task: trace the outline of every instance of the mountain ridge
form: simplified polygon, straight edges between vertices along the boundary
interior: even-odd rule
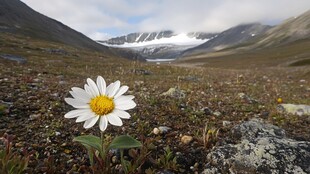
[[[28,37],[32,37],[70,45],[75,47],[91,49],[92,50],[103,51],[111,53],[108,47],[101,45],[87,37],[81,33],[72,29],[58,21],[55,20],[35,11],[19,0],[0,0],[0,32],[7,32],[11,33],[22,34]]]
[[[127,43],[137,43],[146,42],[154,40],[157,40],[165,38],[170,38],[178,35],[182,33],[178,33],[174,32],[171,30],[163,30],[165,31],[151,32],[138,32],[132,33],[125,35],[117,37],[112,38],[105,41],[98,41],[98,42],[107,44],[112,45],[121,45]],[[208,39],[215,36],[217,33],[196,32],[187,32],[189,33],[184,33],[187,37],[192,38],[203,40]]]
[[[247,24],[241,24],[230,28],[224,31],[217,35],[217,37],[202,44],[184,51],[181,55],[187,55],[200,53],[204,53],[222,50],[223,49],[247,42],[248,42],[257,38],[271,28],[271,26],[265,25],[263,25],[259,23],[251,23]]]

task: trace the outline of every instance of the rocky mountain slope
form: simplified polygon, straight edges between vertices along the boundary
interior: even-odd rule
[[[302,39],[309,39],[310,37],[310,10],[308,10],[308,11],[304,13],[297,17],[293,17],[289,19],[288,19],[279,25],[269,30],[263,35],[262,36],[259,41],[254,44],[253,47],[261,47],[265,48],[266,47],[282,45]]]
[[[183,52],[183,55],[187,55],[201,53],[216,51],[220,50],[236,45],[253,40],[259,37],[263,34],[269,29],[272,27],[266,25],[262,25],[258,23],[251,23],[253,24],[248,24],[240,25],[236,26],[224,31],[219,34],[214,38],[209,41],[205,42],[205,43],[193,48],[191,48]]]
[[[28,37],[40,38],[40,39],[67,44],[76,47],[85,48],[109,52],[108,48],[90,39],[84,35],[57,21],[41,14],[35,11],[19,0],[0,0],[0,32],[7,32],[15,34],[22,34]]]
[[[215,67],[232,66],[240,68],[247,68],[251,67],[254,68],[260,66],[305,66],[310,65],[310,11],[307,11],[299,16],[291,18],[265,32],[258,37],[234,46],[218,51],[208,51],[208,48],[195,50],[196,48],[186,51],[179,60],[183,64],[192,64]],[[204,44],[206,46],[212,46],[212,44],[218,38],[211,40]]]

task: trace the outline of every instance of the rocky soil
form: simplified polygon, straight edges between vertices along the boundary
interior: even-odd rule
[[[117,127],[109,125],[105,133],[106,137],[113,137],[117,135],[128,134],[142,141],[149,153],[143,161],[139,173],[155,173],[159,172],[168,173],[219,173],[270,173],[285,172],[290,173],[299,172],[309,173],[310,116],[305,114],[295,114],[277,110],[278,104],[297,104],[310,105],[310,80],[307,74],[309,67],[287,68],[271,68],[244,70],[238,70],[203,68],[185,68],[166,65],[153,65],[104,57],[98,54],[63,48],[68,54],[64,55],[44,52],[40,49],[29,46],[23,55],[27,62],[23,64],[0,58],[0,137],[5,133],[16,136],[13,142],[13,150],[20,154],[23,149],[33,151],[26,173],[91,173],[90,165],[87,153],[82,146],[72,141],[75,136],[86,134],[99,135],[99,127],[95,125],[92,129],[84,130],[81,123],[75,123],[74,119],[65,119],[64,114],[73,109],[63,101],[69,94],[70,88],[76,86],[82,88],[88,77],[95,79],[99,75],[103,76],[109,84],[119,79],[122,84],[130,87],[128,94],[134,94],[137,107],[130,111],[132,118],[124,121],[124,127]],[[117,151],[111,167],[116,173],[120,173]],[[13,54],[12,51],[5,54]]]

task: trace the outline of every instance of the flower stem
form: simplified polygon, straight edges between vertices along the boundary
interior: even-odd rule
[[[101,149],[103,153],[104,149],[104,137],[103,139],[104,135],[102,131],[100,132],[101,136],[101,141],[102,149]]]

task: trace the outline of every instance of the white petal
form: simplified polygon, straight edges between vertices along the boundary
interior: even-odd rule
[[[107,89],[107,96],[109,97],[113,97],[118,90],[119,90],[120,86],[120,81],[117,81],[113,83],[113,84],[109,89],[108,91]]]
[[[108,117],[107,118],[110,124],[114,125],[115,126],[122,126],[123,125],[122,121],[119,117],[112,113],[109,114],[104,117]]]
[[[124,96],[125,95],[121,96],[116,99],[114,99],[114,103],[116,104],[120,104],[130,100],[134,99],[134,96],[132,95],[128,95]]]
[[[82,99],[82,98],[86,100],[90,100],[91,98],[91,96],[83,89],[78,87],[75,87],[71,88],[73,92],[77,95],[79,95],[77,97]]]
[[[85,121],[84,125],[82,126],[87,129],[93,127],[91,126],[95,126],[94,125],[97,121],[99,118],[99,116],[98,116],[91,118]]]
[[[85,91],[92,97],[90,98],[92,98],[96,97],[96,94],[95,96],[91,89],[86,83],[84,86]]]
[[[127,86],[122,86],[122,88],[121,86],[115,95],[114,98],[115,99],[122,95],[126,92],[128,92],[126,91],[130,88]]]
[[[114,85],[114,83],[111,83],[111,84],[107,86],[106,91],[106,96],[110,90],[111,92],[111,90]]]
[[[65,101],[70,105],[76,108],[89,108],[90,106],[86,103],[80,100],[71,98],[65,98]]]
[[[88,113],[89,111],[89,109],[75,109],[77,110],[68,111],[70,112],[66,113],[64,117],[67,118],[73,118],[83,115],[84,113]]]
[[[93,112],[89,110],[90,111],[80,116],[76,119],[76,122],[82,122],[94,117],[98,117],[94,114],[96,113],[93,113]]]
[[[119,103],[115,103],[115,108],[121,110],[128,110],[133,108],[137,105],[136,104],[133,100],[130,100],[125,102]]]
[[[98,76],[97,79],[97,86],[99,91],[101,95],[105,95],[106,91],[106,83],[103,77],[102,76]]]
[[[116,109],[114,109],[113,113],[119,117],[125,119],[129,119],[131,117],[129,113],[125,111]]]
[[[96,84],[92,79],[88,78],[87,77],[87,81],[89,88],[90,86],[91,91],[94,96],[98,96],[99,95],[99,91]]]
[[[105,116],[101,116],[100,120],[99,127],[102,132],[106,130],[108,123],[107,117]]]
[[[87,103],[91,100],[90,99],[86,99],[81,97],[79,94],[72,91],[69,91],[69,92],[73,97],[73,98],[81,101]]]

